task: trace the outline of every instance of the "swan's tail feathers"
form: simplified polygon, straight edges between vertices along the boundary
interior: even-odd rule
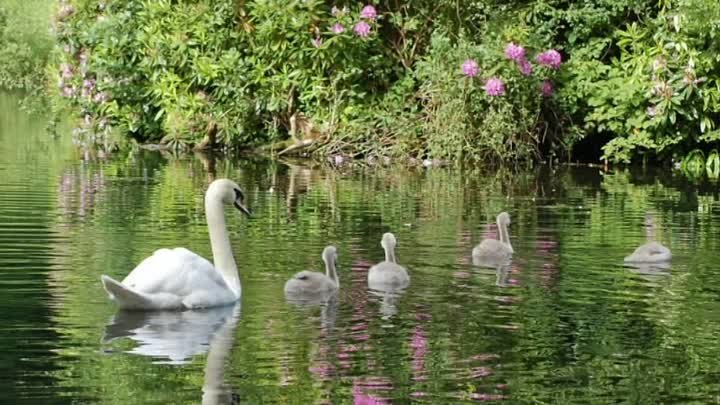
[[[119,282],[108,276],[102,274],[101,280],[105,289],[110,296],[118,305],[121,309],[142,309],[151,308],[153,304],[149,297],[141,293],[134,291],[123,285]]]

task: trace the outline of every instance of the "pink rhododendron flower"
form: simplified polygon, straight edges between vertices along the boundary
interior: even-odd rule
[[[344,33],[345,29],[343,25],[339,23],[335,23],[332,27],[331,29],[333,33],[338,34]]]
[[[553,49],[544,52],[536,56],[536,62],[541,65],[554,69],[559,69],[561,64],[562,60],[561,56],[559,52]]]
[[[494,77],[487,80],[485,86],[485,90],[487,95],[495,97],[496,96],[501,96],[505,94],[505,86],[503,81],[498,78]]]
[[[370,32],[370,25],[364,21],[359,21],[354,27],[354,32],[360,37],[365,38],[369,36]]]
[[[67,63],[63,63],[60,65],[61,75],[63,79],[68,79],[73,77],[73,71],[72,67],[68,64]]]
[[[524,47],[511,42],[506,46],[505,50],[505,54],[507,58],[515,61],[519,63],[521,61],[525,59],[525,55],[526,51],[525,51]]]
[[[532,74],[532,70],[533,70],[532,66],[528,60],[527,59],[523,59],[519,61],[518,62],[518,66],[520,71],[523,75],[528,76]]]
[[[377,13],[375,8],[371,5],[367,5],[361,10],[360,15],[360,17],[364,19],[374,20],[377,16]]]
[[[541,92],[543,96],[548,97],[552,96],[552,95],[554,91],[554,87],[552,81],[548,80],[546,80],[541,83]]]
[[[461,66],[461,68],[464,74],[471,78],[476,77],[479,73],[479,67],[476,61],[472,59],[466,59]]]
[[[65,86],[62,90],[62,93],[64,97],[69,98],[75,95],[75,89],[69,86]]]

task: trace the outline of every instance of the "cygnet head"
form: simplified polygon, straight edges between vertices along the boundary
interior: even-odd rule
[[[385,233],[382,238],[381,242],[381,246],[385,249],[389,249],[387,248],[394,249],[395,245],[397,244],[395,236],[391,233]]]
[[[511,224],[510,215],[506,212],[502,212],[498,215],[497,219],[498,223],[505,225],[507,225],[506,226]]]
[[[338,256],[337,254],[337,250],[335,246],[330,245],[326,247],[323,251],[322,256],[323,261],[327,264],[336,264]]]
[[[245,194],[238,184],[228,179],[217,179],[211,183],[206,194],[208,199],[214,199],[222,201],[225,204],[232,204],[239,210],[249,217],[251,216],[251,212],[245,203]]]

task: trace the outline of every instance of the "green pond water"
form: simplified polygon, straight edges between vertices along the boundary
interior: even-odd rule
[[[467,404],[483,402],[517,404],[720,404],[720,199],[717,183],[692,184],[681,175],[665,172],[559,167],[516,173],[414,168],[334,168],[238,157],[173,156],[147,151],[117,154],[102,160],[77,152],[70,136],[53,137],[46,132],[46,119],[18,112],[13,97],[1,96],[0,109],[0,404]],[[227,213],[232,243],[244,292],[239,305],[211,310],[162,313],[119,313],[100,285],[101,273],[122,279],[134,266],[158,248],[183,246],[211,259],[203,206],[203,191],[217,177],[231,177],[244,187],[255,218],[247,220],[234,211]],[[283,295],[283,283],[300,269],[321,269],[321,249],[331,243],[338,247],[341,290],[337,299],[317,306],[288,303]],[[408,267],[412,282],[406,291],[394,294],[367,291],[367,268],[383,258],[379,237],[389,230],[398,237],[398,261]],[[494,216],[504,209],[511,214],[510,237],[516,253],[509,269],[473,267],[470,250],[484,237],[496,235]],[[657,239],[672,249],[674,256],[670,268],[624,268],[622,259],[646,240],[643,218],[650,211],[655,217]]]

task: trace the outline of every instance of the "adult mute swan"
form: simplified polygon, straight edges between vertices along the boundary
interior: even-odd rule
[[[244,204],[245,195],[240,187],[229,179],[218,179],[211,183],[205,195],[205,207],[214,265],[202,257],[184,248],[160,249],[144,260],[120,283],[108,276],[102,275],[101,280],[105,289],[109,295],[122,309],[145,310],[206,308],[233,303],[240,298],[241,288],[237,267],[232,252],[224,215],[224,204],[232,204],[243,213],[250,217],[250,211]]]
[[[285,283],[284,290],[286,296],[292,298],[298,298],[306,296],[312,296],[335,292],[339,287],[339,279],[336,271],[337,255],[337,249],[333,246],[327,246],[322,253],[322,259],[325,264],[325,274],[311,271],[300,271]]]
[[[472,252],[473,262],[475,263],[492,264],[492,268],[497,264],[508,262],[512,257],[514,251],[511,245],[507,227],[511,223],[509,213],[503,212],[497,216],[497,225],[500,240],[494,239],[483,239],[480,244],[475,247]]]
[[[385,233],[382,238],[381,245],[385,252],[385,260],[376,264],[369,269],[368,276],[368,286],[373,289],[381,290],[385,290],[389,287],[393,289],[400,289],[409,285],[410,279],[407,270],[403,267],[397,264],[394,248],[397,244],[395,236],[391,233]]]
[[[662,263],[671,261],[672,255],[670,249],[659,243],[654,241],[655,228],[653,218],[651,214],[646,214],[645,221],[646,237],[650,242],[640,246],[629,256],[625,257],[624,262],[629,264],[646,263]]]

